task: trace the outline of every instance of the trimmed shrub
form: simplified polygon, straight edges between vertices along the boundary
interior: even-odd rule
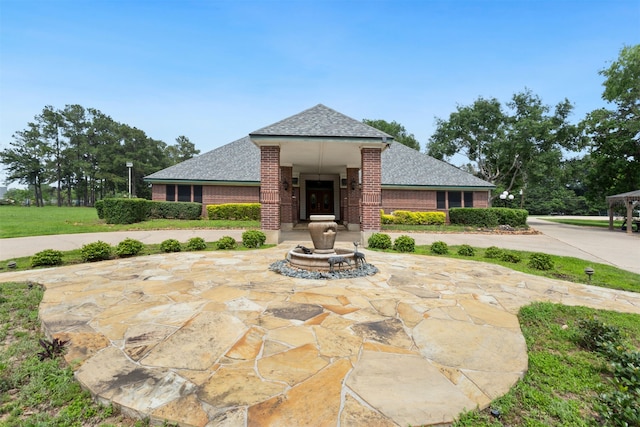
[[[207,215],[210,220],[260,220],[260,215],[261,203],[228,203],[230,204],[207,205]]]
[[[553,269],[554,265],[553,261],[550,255],[543,253],[532,253],[528,263],[528,267],[538,270],[546,271]]]
[[[396,211],[391,215],[386,215],[381,209],[381,220],[383,224],[396,224],[419,225],[443,225],[446,220],[446,215],[442,212],[417,212],[400,210]]]
[[[171,219],[194,220],[202,219],[202,204],[193,202],[178,202],[156,201],[148,201],[148,214],[147,218],[154,219]]]
[[[433,243],[432,244],[430,248],[431,253],[441,255],[448,254],[449,250],[448,246],[445,242],[441,241],[437,241]]]
[[[200,237],[193,237],[188,240],[188,241],[186,245],[186,250],[189,251],[196,251],[205,250],[207,247],[206,243],[204,239]]]
[[[148,216],[148,200],[137,198],[108,198],[102,200],[103,204],[103,213],[106,223],[111,224],[129,224],[144,221]]]
[[[401,235],[395,239],[393,245],[393,249],[400,252],[415,252],[415,240],[409,236],[405,235]]]
[[[134,256],[138,254],[142,251],[144,247],[143,243],[137,240],[129,238],[126,239],[118,243],[115,249],[116,255],[120,257],[125,257]]]
[[[389,235],[384,233],[373,233],[368,240],[368,247],[375,249],[390,249],[392,246],[392,241]]]
[[[219,249],[225,250],[230,249],[234,249],[237,247],[237,243],[235,239],[233,237],[227,236],[223,236],[217,243],[218,250]]]
[[[494,228],[500,225],[508,225],[512,227],[526,227],[526,223],[528,215],[527,211],[523,209],[499,208],[451,208],[449,211],[449,219],[451,224],[465,225],[477,227]]]
[[[266,235],[262,231],[256,230],[248,230],[242,233],[242,242],[245,247],[250,248],[257,248],[265,244],[266,239]]]
[[[42,266],[54,266],[62,264],[62,252],[57,250],[50,249],[46,249],[35,254],[31,258],[31,267]]]
[[[104,219],[104,202],[103,200],[99,200],[95,202],[94,206],[96,209],[98,218],[100,219]]]
[[[490,246],[492,247],[487,248],[485,252],[485,257],[487,258],[496,259],[500,259],[504,252],[504,250],[495,246]]]
[[[521,262],[521,256],[515,253],[509,252],[503,252],[499,259],[505,262],[513,263],[517,263]]]
[[[161,242],[160,248],[162,251],[167,253],[172,252],[180,252],[182,249],[181,245],[179,241],[175,239],[168,239]]]
[[[99,240],[99,241],[90,243],[82,246],[81,251],[81,256],[84,262],[89,262],[100,261],[109,259],[111,257],[112,247],[107,243]]]
[[[459,248],[457,252],[458,255],[471,257],[475,256],[475,249],[471,246],[467,244],[462,244]]]

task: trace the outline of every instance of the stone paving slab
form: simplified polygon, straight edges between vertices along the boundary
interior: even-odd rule
[[[101,402],[112,402],[129,415],[188,426],[375,426],[447,425],[462,411],[484,406],[508,391],[527,371],[526,346],[515,315],[520,307],[534,301],[547,301],[640,314],[640,294],[597,288],[523,274],[498,266],[471,261],[365,251],[367,259],[381,271],[366,278],[324,281],[293,279],[268,271],[269,264],[284,256],[289,248],[282,245],[266,250],[167,254],[40,270],[0,274],[3,281],[34,281],[47,287],[39,312],[46,335],[71,340],[65,358],[76,367],[75,376]]]

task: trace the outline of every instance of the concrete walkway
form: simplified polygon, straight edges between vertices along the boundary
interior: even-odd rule
[[[526,275],[502,267],[478,262],[412,255],[388,254],[364,250],[368,261],[379,267],[380,273],[366,278],[330,281],[293,279],[268,271],[269,264],[285,256],[291,246],[287,243],[265,250],[174,253],[31,271],[1,273],[2,281],[34,281],[47,287],[39,313],[47,336],[70,340],[65,359],[75,367],[76,378],[102,402],[112,402],[129,415],[195,426],[380,426],[441,425],[451,422],[461,411],[484,407],[509,390],[527,369],[526,347],[516,315],[519,308],[534,301],[550,301],[640,314],[640,295]],[[335,246],[351,247],[348,241]]]

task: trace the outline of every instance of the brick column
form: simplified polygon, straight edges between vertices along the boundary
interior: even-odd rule
[[[362,170],[362,221],[361,230],[364,232],[371,232],[380,231],[381,227],[380,213],[381,203],[381,149],[373,148],[363,148],[361,152]]]
[[[347,196],[346,219],[350,231],[360,231],[360,202],[361,194],[359,184],[359,168],[347,168],[347,173],[346,177],[347,181],[347,188],[346,192]],[[352,182],[355,182],[355,189],[352,189]]]
[[[280,159],[280,147],[276,146],[261,146],[261,166],[260,166],[261,180],[260,199],[261,203],[261,229],[266,231],[271,230],[280,230],[280,169],[279,165]]]
[[[292,174],[292,167],[280,167],[280,204],[281,208],[280,212],[281,224],[281,228],[293,228],[293,223],[292,198],[293,193]],[[286,191],[283,185],[285,181],[288,183],[288,187]]]

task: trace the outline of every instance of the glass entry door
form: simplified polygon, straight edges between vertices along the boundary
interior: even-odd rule
[[[334,200],[333,181],[307,181],[306,208],[308,215],[329,215],[334,214]]]

